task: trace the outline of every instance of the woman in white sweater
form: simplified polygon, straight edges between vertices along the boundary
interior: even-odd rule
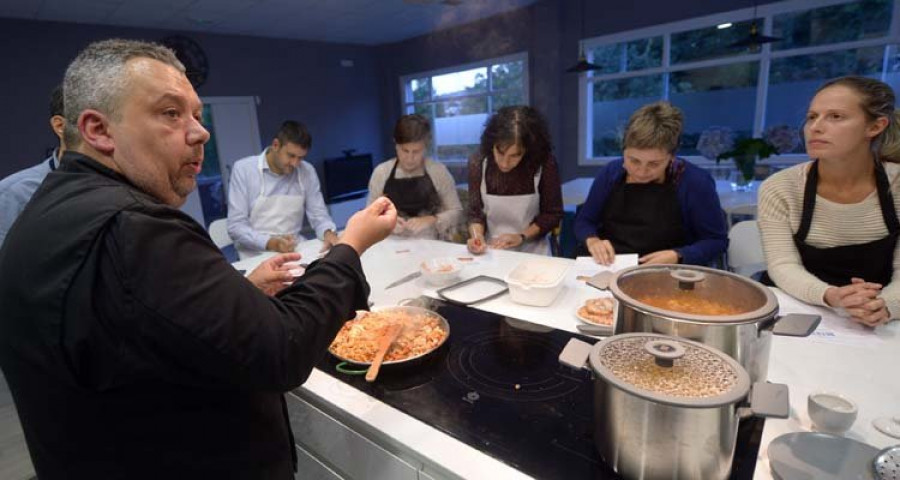
[[[895,96],[890,87],[879,80],[850,76],[830,81],[819,89],[811,102],[804,126],[805,146],[811,161],[779,172],[764,182],[759,191],[759,224],[770,277],[778,287],[806,302],[845,311],[855,321],[873,327],[900,317],[900,257],[897,240],[900,229],[897,212],[900,207],[900,117],[895,110]]]

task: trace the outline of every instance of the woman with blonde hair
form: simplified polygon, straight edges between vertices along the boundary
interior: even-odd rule
[[[707,171],[675,156],[682,132],[683,118],[682,112],[667,102],[661,101],[641,107],[631,116],[625,132],[623,158],[609,163],[602,168],[594,180],[589,195],[576,218],[574,227],[580,250],[587,250],[597,263],[612,264],[617,253],[638,253],[640,263],[654,264],[667,263],[707,264],[722,254],[727,246],[727,230],[713,179]]]
[[[856,76],[847,76],[830,81],[820,87],[810,103],[803,130],[806,149],[811,161],[778,172],[763,183],[759,193],[759,223],[768,268],[767,277],[786,292],[808,303],[832,307],[849,315],[854,321],[873,327],[900,317],[900,257],[897,253],[900,224],[897,214],[900,189],[900,128],[893,89],[882,81]]]

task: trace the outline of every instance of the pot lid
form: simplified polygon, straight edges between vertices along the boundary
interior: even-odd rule
[[[642,333],[633,333],[613,336],[596,344],[591,351],[589,358],[593,371],[602,379],[625,391],[649,400],[670,405],[700,408],[721,406],[738,402],[748,394],[750,386],[749,375],[734,359],[710,346],[672,336]]]
[[[648,314],[699,323],[734,324],[753,323],[773,317],[778,307],[776,298],[768,288],[748,278],[729,272],[704,267],[684,265],[646,265],[620,270],[611,281],[610,290],[617,299],[627,306]]]

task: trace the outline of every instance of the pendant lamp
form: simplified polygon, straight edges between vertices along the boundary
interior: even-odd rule
[[[579,73],[594,70],[599,70],[601,67],[587,61],[584,51],[584,45],[582,40],[579,40],[579,48],[580,50],[578,62],[574,65],[564,70],[569,73]],[[581,36],[583,39],[585,30],[584,26],[585,12],[585,3],[584,0],[582,1],[581,16]]]
[[[729,45],[729,47],[745,47],[752,51],[756,51],[763,44],[781,41],[782,38],[768,36],[760,33],[757,23],[757,6],[755,1],[753,7],[753,20],[751,24],[749,34],[745,37]]]

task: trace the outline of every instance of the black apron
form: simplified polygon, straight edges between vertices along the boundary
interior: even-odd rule
[[[805,243],[811,224],[815,205],[818,179],[818,160],[816,160],[808,171],[803,201],[803,207],[800,226],[793,239],[805,269],[829,285],[842,286],[850,284],[853,277],[861,278],[867,281],[887,285],[891,280],[893,272],[893,258],[900,228],[888,179],[881,163],[876,161],[876,186],[883,219],[888,229],[888,235],[880,239],[862,244],[840,246],[828,248],[817,248]]]
[[[675,184],[671,182],[642,184],[626,183],[624,176],[611,191],[602,212],[602,226],[598,234],[600,238],[611,241],[616,253],[636,253],[642,256],[653,252],[677,248],[685,244],[685,234],[682,221],[681,208]]]
[[[423,166],[424,176],[399,179],[395,177],[399,159],[395,164],[388,179],[385,184],[383,192],[394,204],[400,216],[404,218],[411,218],[436,214],[440,209],[441,202],[440,197],[426,169]]]

